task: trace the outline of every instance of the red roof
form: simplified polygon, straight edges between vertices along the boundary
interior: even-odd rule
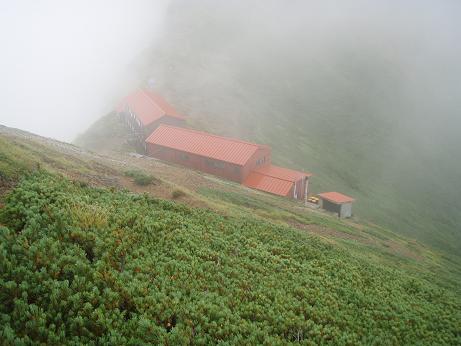
[[[139,89],[139,90],[128,96],[121,102],[117,108],[117,111],[120,112],[128,108],[134,113],[144,126],[146,126],[165,116],[169,116],[183,119],[185,118],[178,114],[174,108],[170,105],[160,96],[151,91]]]
[[[218,136],[194,130],[169,126],[162,123],[146,140],[147,143],[154,144],[214,159],[239,165],[244,165],[261,146],[251,143],[235,139]]]
[[[144,90],[144,91],[156,104],[159,107],[165,112],[165,114],[170,116],[183,118],[183,116],[178,113],[166,100],[159,95],[154,92],[150,90]]]
[[[285,196],[289,193],[294,183],[304,178],[313,175],[310,174],[272,165],[268,165],[263,167],[253,170],[246,179],[243,184],[248,187],[260,190],[278,195]]]
[[[336,192],[327,192],[325,193],[320,193],[318,196],[323,199],[327,200],[333,203],[340,204],[351,202],[355,201],[354,200],[353,198],[343,194]]]
[[[310,173],[297,171],[286,168],[273,165],[268,165],[260,168],[255,169],[254,171],[264,174],[264,175],[273,177],[293,182],[298,181],[306,176],[310,177],[312,174]]]
[[[252,170],[243,183],[245,186],[259,190],[260,190],[278,195],[285,196],[289,193],[293,185],[293,182],[274,177],[268,176]]]

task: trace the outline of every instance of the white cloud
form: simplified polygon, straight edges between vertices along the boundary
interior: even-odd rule
[[[136,76],[130,67],[145,49],[149,48],[160,34],[166,9],[168,4],[167,0],[155,1],[130,1],[126,0],[104,1],[45,1],[12,1],[0,4],[0,44],[2,48],[0,56],[0,100],[2,107],[0,114],[0,123],[34,132],[43,135],[65,140],[71,140],[93,121],[111,109],[115,100],[136,82]]]

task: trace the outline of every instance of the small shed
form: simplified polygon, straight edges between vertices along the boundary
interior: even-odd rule
[[[352,216],[352,204],[355,200],[353,198],[343,194],[336,192],[325,192],[318,195],[320,199],[319,206],[323,209],[336,213],[337,213],[340,218],[347,218]]]

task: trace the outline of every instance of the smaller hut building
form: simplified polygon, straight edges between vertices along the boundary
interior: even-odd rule
[[[355,200],[353,198],[343,194],[336,192],[325,192],[318,195],[320,200],[319,203],[320,208],[336,213],[337,213],[340,218],[347,218],[352,216],[352,204]]]

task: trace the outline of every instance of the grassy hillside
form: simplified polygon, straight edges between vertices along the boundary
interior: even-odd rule
[[[127,162],[127,155],[122,152],[109,150],[108,153],[133,166],[144,169],[150,175],[153,171],[155,176],[160,178],[170,187],[150,189],[153,195],[171,199],[175,190],[186,191],[187,198],[182,197],[179,201],[192,205],[209,208],[228,215],[239,217],[256,217],[318,235],[345,248],[356,256],[378,263],[398,268],[405,268],[410,272],[417,272],[432,280],[437,280],[440,284],[455,287],[461,278],[461,259],[458,254],[452,254],[444,250],[435,251],[432,247],[426,246],[415,240],[400,236],[398,227],[395,232],[370,222],[363,218],[355,216],[353,220],[338,220],[327,213],[305,207],[302,203],[281,198],[246,188],[238,184],[216,178],[178,166],[165,164],[146,156],[138,159],[130,157]],[[89,148],[97,151],[103,148],[117,147],[117,136],[111,135],[111,132],[123,131],[113,114],[111,119],[105,118],[104,135],[99,135],[92,130],[80,138],[90,140],[82,143]],[[102,120],[96,123],[97,128],[102,126]],[[137,188],[135,192],[144,192],[147,190]]]
[[[127,152],[135,152],[137,148],[133,142],[132,138],[126,128],[125,124],[119,121],[118,117],[113,113],[109,113],[96,121],[83,133],[78,136],[74,141],[75,144],[87,149],[89,149],[100,153]]]
[[[148,343],[161,344],[208,344],[223,341],[229,344],[282,344],[291,342],[349,344],[460,343],[460,305],[455,296],[431,283],[382,266],[372,265],[313,237],[295,232],[291,229],[249,218],[224,217],[210,211],[190,208],[140,195],[85,187],[62,178],[38,172],[23,180],[8,197],[0,215],[1,259],[3,264],[0,270],[2,339],[7,342],[144,344]]]
[[[151,159],[126,156],[101,156],[71,145],[0,126],[0,261],[1,337],[6,343],[34,343],[65,344],[88,343],[135,344],[207,344],[226,340],[230,344],[254,343],[285,344],[293,342],[347,344],[460,343],[460,320],[459,265],[448,263],[443,254],[377,226],[353,220],[339,220],[329,214],[307,209],[298,203],[247,189],[241,186]],[[140,171],[154,176],[149,185],[136,185],[130,176],[143,176]],[[175,200],[167,201],[154,196]]]
[[[156,81],[158,89],[183,112],[191,116],[190,124],[198,128],[272,145],[274,161],[278,164],[311,171],[315,174],[312,186],[315,192],[337,190],[356,197],[355,213],[392,229],[454,253],[461,247],[461,206],[459,177],[461,173],[459,142],[459,82],[459,61],[441,55],[446,47],[426,47],[430,42],[442,45],[450,39],[424,38],[429,28],[437,33],[444,28],[433,26],[429,19],[422,21],[418,14],[399,2],[389,18],[379,18],[364,4],[353,14],[346,12],[347,4],[331,8],[310,2],[297,2],[287,7],[284,1],[252,2],[250,7],[238,2],[219,4],[206,0],[196,2],[192,8],[183,0],[172,1],[163,39],[155,50],[144,55],[146,73]],[[394,13],[407,13],[412,22],[408,23]]]

